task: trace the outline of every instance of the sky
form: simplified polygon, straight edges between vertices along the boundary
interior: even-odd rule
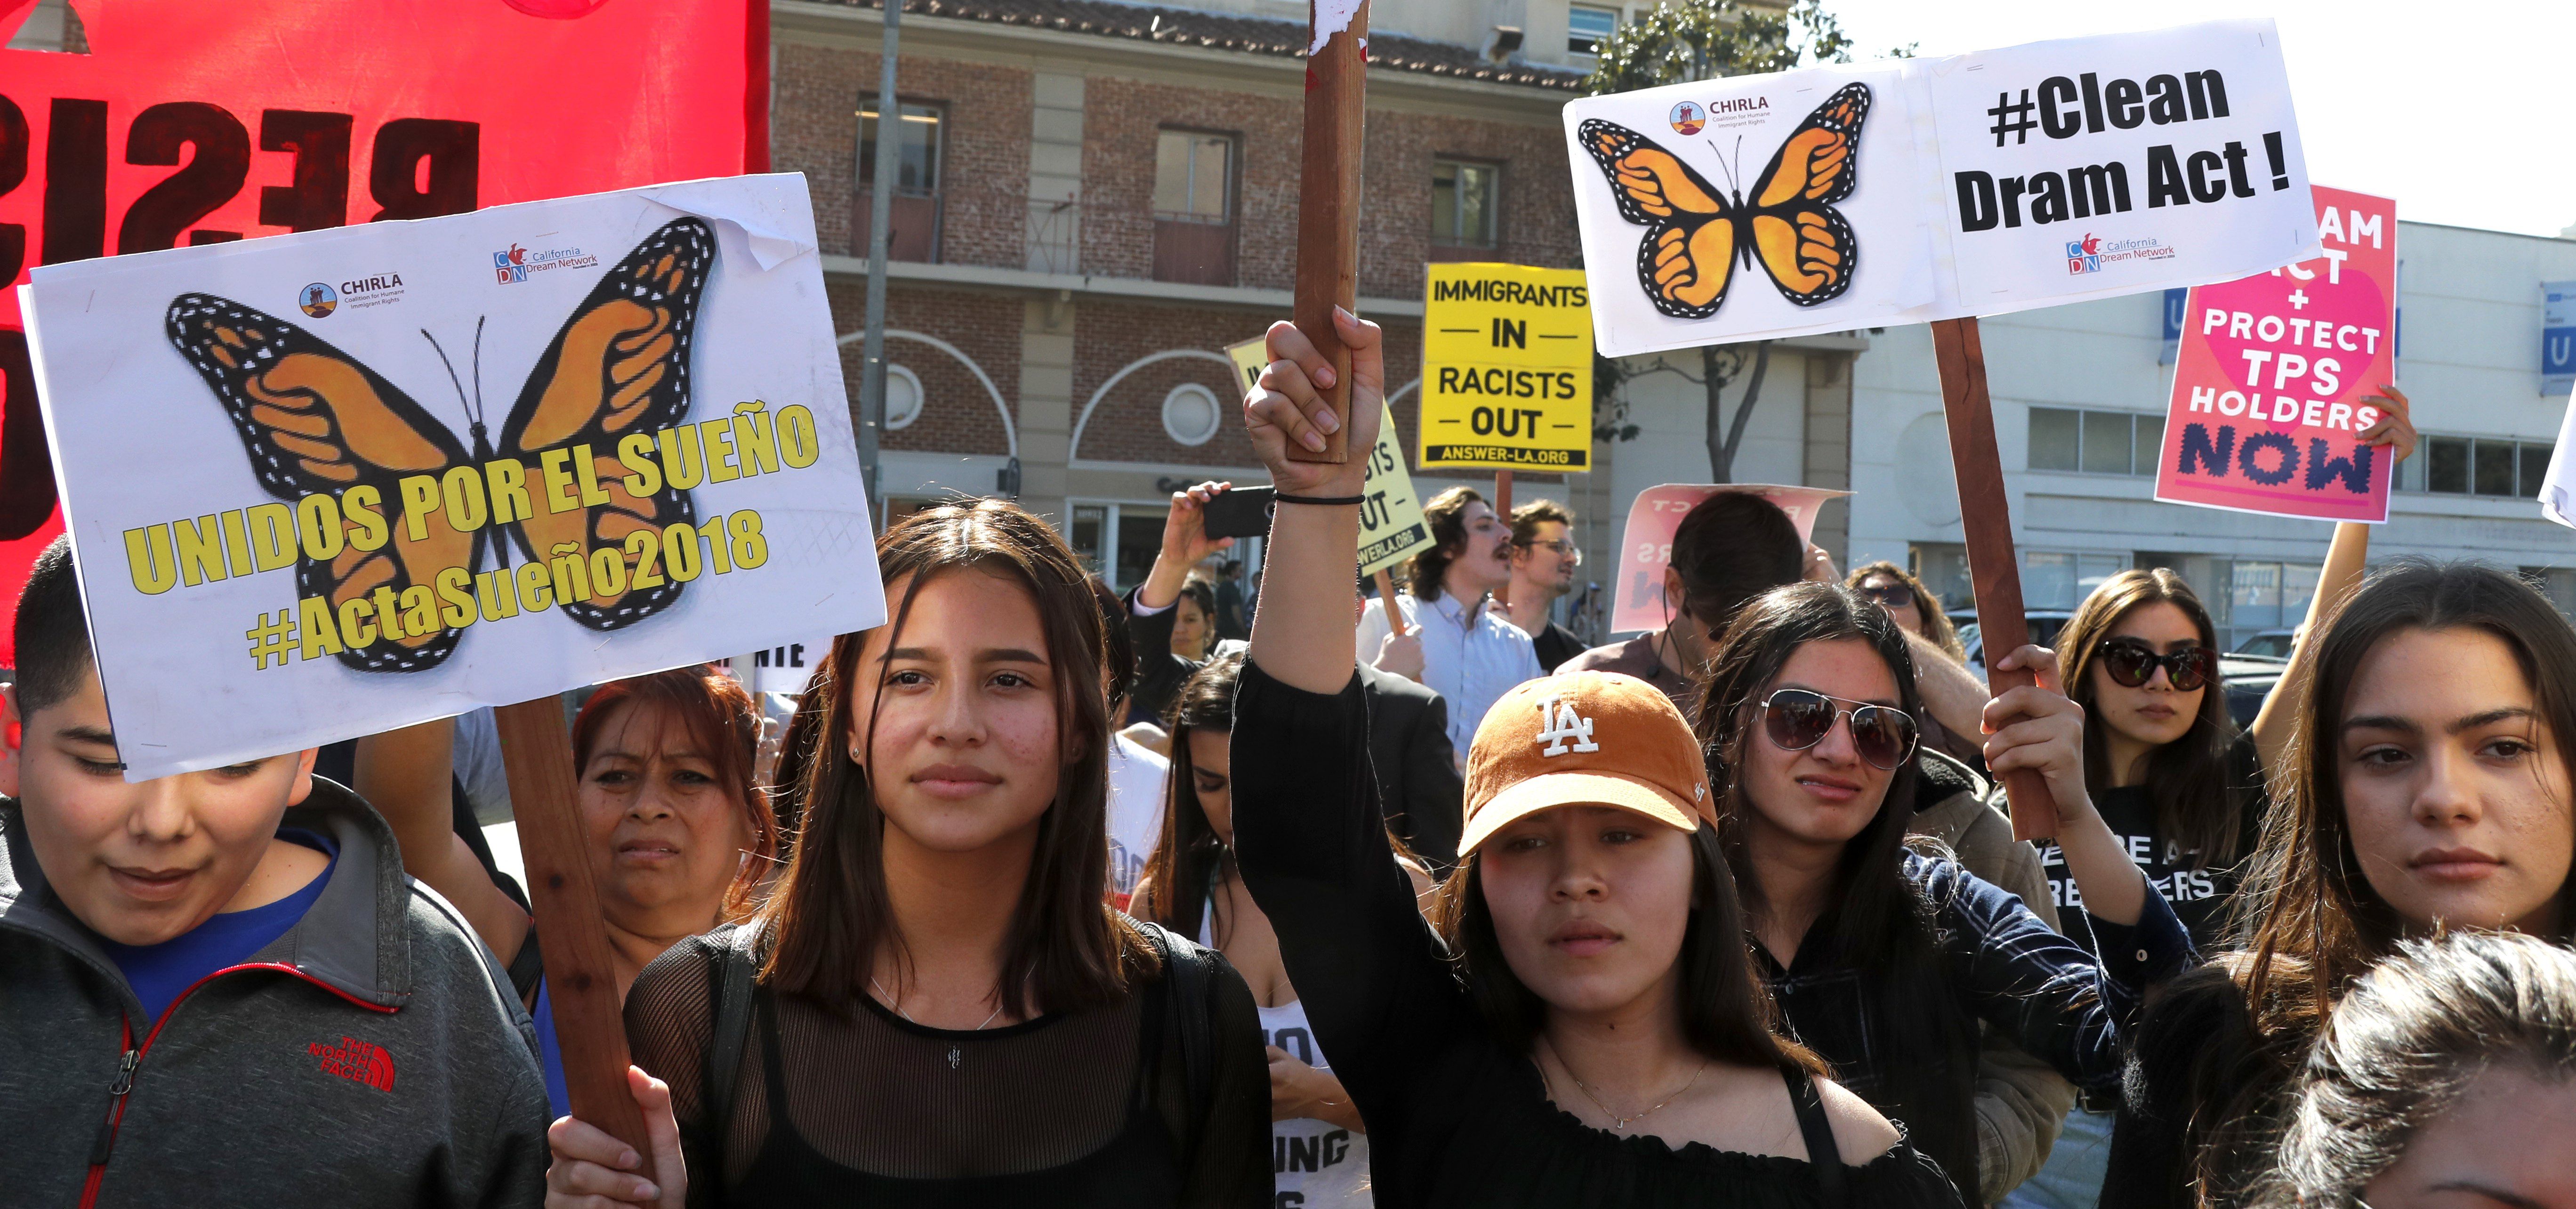
[[[2380,0],[2278,0],[2266,6],[2237,0],[2170,0],[2147,4],[2078,0],[1826,0],[1855,41],[1854,58],[1870,58],[1911,42],[1926,56],[2267,14],[2278,22],[2311,182],[2396,199],[2401,219],[2549,236],[2576,225],[2576,0],[2459,0],[2401,5]]]

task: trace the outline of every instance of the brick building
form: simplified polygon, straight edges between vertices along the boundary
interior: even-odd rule
[[[1172,480],[1266,480],[1233,418],[1236,397],[1222,350],[1288,313],[1292,283],[1305,24],[1303,3],[1237,0],[1221,12],[1078,0],[913,0],[902,19],[898,93],[902,165],[890,234],[888,430],[883,435],[883,491],[896,511],[951,491],[993,494],[1016,458],[1022,501],[1048,515],[1122,588],[1140,578],[1157,545]],[[1387,327],[1395,410],[1410,435],[1426,261],[1454,258],[1571,266],[1578,255],[1558,112],[1588,66],[1563,54],[1566,5],[1555,0],[1554,58],[1471,44],[1447,4],[1381,0],[1372,41],[1359,309]],[[808,175],[853,397],[858,389],[881,22],[876,3],[774,4],[774,166]],[[1590,475],[1523,488],[1590,504]],[[1448,38],[1406,36],[1415,15]]]

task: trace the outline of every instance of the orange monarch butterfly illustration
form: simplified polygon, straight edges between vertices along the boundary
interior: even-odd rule
[[[263,488],[284,502],[369,484],[397,514],[399,480],[516,458],[526,470],[529,493],[543,500],[542,453],[587,443],[607,503],[557,514],[540,503],[524,517],[456,529],[446,509],[433,511],[417,539],[399,515],[389,516],[391,538],[369,552],[348,544],[326,563],[298,555],[298,595],[325,597],[332,608],[389,587],[396,595],[460,566],[470,578],[481,573],[487,544],[498,567],[509,563],[503,530],[527,560],[543,564],[550,552],[622,547],[630,534],[696,520],[688,492],[668,486],[642,497],[629,493],[615,447],[624,434],[654,432],[678,423],[688,408],[690,356],[697,313],[716,246],[712,231],[698,219],[679,219],[654,231],[600,279],[538,357],[502,427],[497,448],[488,437],[480,398],[478,322],[475,400],[467,407],[472,449],[375,369],[293,324],[228,299],[193,292],[175,297],[166,314],[166,335],[212,389],[233,422]],[[350,646],[337,657],[362,671],[411,672],[436,667],[455,649],[462,629],[451,627]],[[561,604],[564,612],[584,627],[605,632],[634,624],[674,603],[684,585],[661,575],[657,583]]]
[[[1607,176],[1623,219],[1648,229],[1637,255],[1637,281],[1659,311],[1675,318],[1700,319],[1716,314],[1725,300],[1737,259],[1761,266],[1791,303],[1814,306],[1843,294],[1860,261],[1854,232],[1833,205],[1847,199],[1855,187],[1857,142],[1872,99],[1867,84],[1851,83],[1838,90],[1800,124],[1754,180],[1750,197],[1716,189],[1674,154],[1630,129],[1594,118],[1579,123],[1577,139]]]

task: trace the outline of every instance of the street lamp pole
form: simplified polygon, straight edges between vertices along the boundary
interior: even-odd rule
[[[853,420],[870,517],[881,530],[885,522],[880,467],[880,440],[884,422],[887,369],[885,359],[885,320],[890,226],[894,184],[899,168],[899,142],[902,136],[901,104],[896,92],[900,11],[905,0],[882,0],[883,16],[880,80],[875,102],[875,133],[868,255],[862,385]]]

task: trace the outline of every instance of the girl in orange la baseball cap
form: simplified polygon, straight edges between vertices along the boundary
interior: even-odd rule
[[[1527,682],[1508,693],[1484,716],[1472,744],[1460,865],[1440,890],[1436,927],[1426,927],[1386,840],[1369,765],[1367,706],[1352,667],[1347,591],[1366,464],[1288,461],[1288,441],[1319,452],[1337,419],[1316,393],[1336,372],[1295,327],[1277,323],[1268,336],[1272,362],[1245,405],[1249,434],[1279,488],[1263,601],[1236,701],[1232,762],[1236,856],[1247,886],[1271,923],[1317,1039],[1369,1129],[1374,1184],[1384,1204],[1437,1205],[1957,1206],[1957,1191],[1868,1104],[1827,1080],[1815,1056],[1772,1031],[1770,1002],[1751,974],[1742,913],[1716,835],[1713,793],[1690,728],[1660,691],[1635,678],[1592,671]],[[1379,329],[1336,311],[1336,334],[1349,353],[1351,447],[1367,448],[1383,406]]]

